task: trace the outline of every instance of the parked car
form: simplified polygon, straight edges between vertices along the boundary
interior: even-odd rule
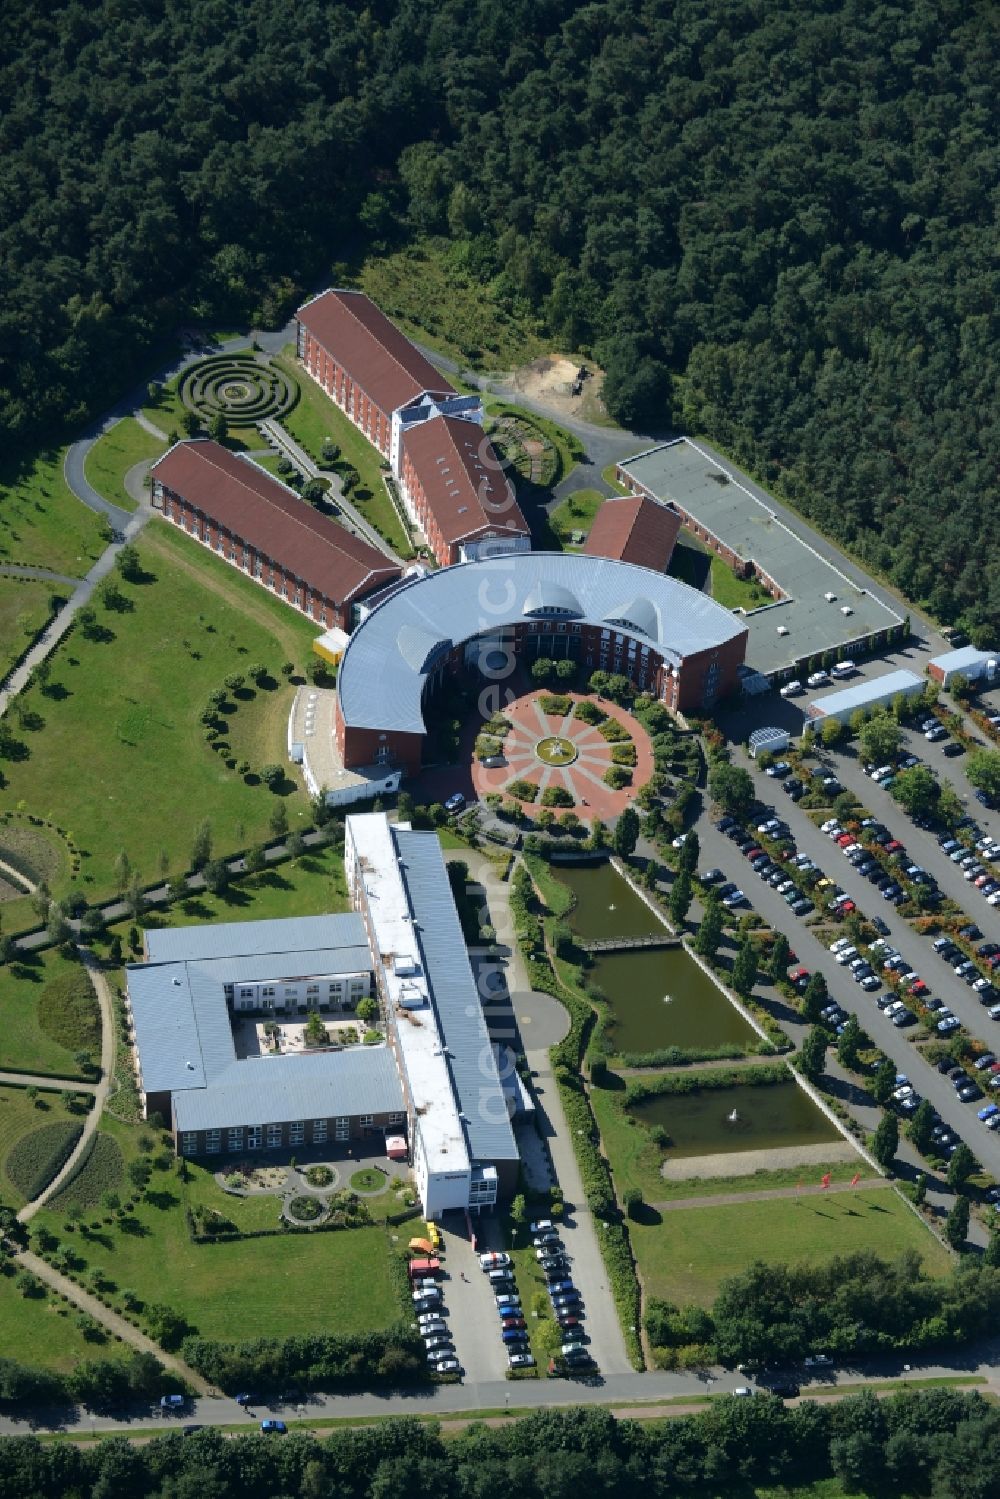
[[[445,810],[450,813],[455,813],[463,809],[466,803],[466,798],[462,793],[456,792],[447,798],[444,804]]]
[[[521,1351],[510,1351],[508,1359],[509,1367],[513,1369],[534,1367],[534,1357],[529,1353]]]
[[[504,1252],[491,1251],[479,1255],[479,1261],[482,1271],[488,1271],[497,1268],[508,1267],[512,1264],[510,1255]]]
[[[260,1429],[262,1433],[279,1434],[285,1434],[287,1431],[286,1423],[282,1420],[273,1418],[265,1418],[260,1423]]]

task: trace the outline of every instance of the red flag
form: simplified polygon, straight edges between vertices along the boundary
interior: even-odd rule
[[[858,1171],[852,1178],[850,1182],[850,1186],[855,1187],[858,1185],[861,1179],[861,1175]]]
[[[828,1189],[831,1185],[831,1173],[826,1173],[821,1180],[821,1185],[824,1190]]]

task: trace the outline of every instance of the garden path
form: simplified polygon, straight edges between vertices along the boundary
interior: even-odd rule
[[[817,1184],[753,1191],[713,1194],[651,1204],[653,1208],[659,1213],[699,1208],[741,1204],[761,1201],[793,1198],[845,1192],[888,1188],[892,1185],[887,1178],[876,1177],[862,1179],[856,1183],[846,1182],[832,1183],[827,1187]]]

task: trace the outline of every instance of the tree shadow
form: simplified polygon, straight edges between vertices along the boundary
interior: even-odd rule
[[[274,870],[267,870],[257,876],[257,884],[261,887],[284,890],[290,890],[294,888],[291,882]]]
[[[178,1204],[180,1198],[166,1190],[155,1190],[147,1188],[144,1199],[153,1207],[158,1210],[165,1211]]]

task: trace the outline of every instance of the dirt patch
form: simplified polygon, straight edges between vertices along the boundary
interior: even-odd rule
[[[604,373],[594,365],[557,354],[540,357],[516,369],[505,383],[507,387],[546,407],[556,417],[573,417],[588,421],[608,421],[607,414],[599,397]]]
[[[808,1166],[858,1158],[858,1153],[852,1143],[845,1140],[839,1143],[835,1142],[703,1155],[669,1159],[660,1167],[663,1179],[675,1181],[693,1178],[709,1178],[751,1175],[760,1170],[773,1170],[787,1167]]]

